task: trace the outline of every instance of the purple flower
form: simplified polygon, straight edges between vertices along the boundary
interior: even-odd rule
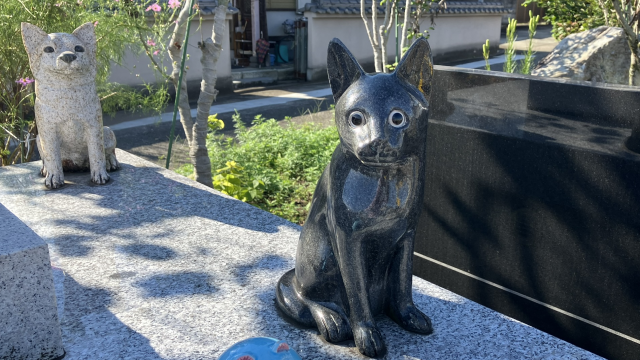
[[[159,54],[159,50],[157,50],[153,52],[153,55],[158,55]]]
[[[168,5],[171,9],[175,9],[175,8],[180,6],[180,4],[181,4],[179,0],[169,0]]]
[[[98,24],[98,21],[95,21],[93,25],[94,25],[95,28]]]
[[[32,83],[36,80],[28,78],[21,78],[18,80],[16,82],[24,87],[31,83]]]
[[[155,3],[147,7],[145,11],[150,11],[159,12],[161,11],[161,7],[160,6],[158,3]]]
[[[152,39],[148,39],[146,43],[149,46],[156,46],[156,44]]]

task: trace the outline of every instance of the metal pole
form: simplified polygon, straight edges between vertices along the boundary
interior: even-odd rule
[[[167,158],[166,163],[166,169],[169,169],[172,148],[172,144],[174,140],[174,132],[178,109],[178,105],[180,97],[181,87],[183,78],[186,56],[187,58],[187,48],[189,36],[190,29],[191,19],[193,12],[193,0],[190,0],[188,6],[190,6],[185,39],[182,46],[183,54],[182,53],[181,66],[179,76],[179,86],[177,87],[172,120],[168,150]],[[177,23],[176,26],[180,26]],[[185,4],[186,7],[186,1]]]

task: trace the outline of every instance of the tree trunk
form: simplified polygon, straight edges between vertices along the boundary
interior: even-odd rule
[[[372,47],[374,58],[375,72],[382,72],[381,57],[380,50],[376,30],[376,16],[377,18],[376,0],[372,0],[372,28],[369,27],[368,19],[367,18],[365,4],[365,0],[361,0],[361,16],[364,22],[366,31],[370,41]]]
[[[214,15],[214,21],[212,33],[213,38],[207,38],[203,43],[199,44],[202,52],[202,56],[201,61],[203,78],[201,84],[201,89],[198,101],[196,122],[193,128],[193,133],[192,137],[194,140],[190,145],[190,155],[193,161],[199,165],[195,169],[196,177],[196,181],[212,187],[212,177],[211,166],[206,145],[206,141],[208,129],[208,120],[210,108],[218,93],[215,87],[217,80],[217,63],[221,53],[224,33],[226,24],[226,13],[229,0],[219,0]]]
[[[393,24],[393,15],[397,1],[398,0],[386,0],[384,23],[380,27],[379,31],[380,39],[380,49],[382,64],[382,72],[387,73],[390,71],[387,67],[387,43],[391,27]]]
[[[180,118],[188,143],[191,144],[192,140],[192,133],[193,121],[191,117],[190,109],[186,84],[186,68],[183,77],[183,81],[179,85],[180,66],[182,58],[182,47],[187,45],[183,44],[189,19],[189,10],[195,0],[184,0],[183,6],[176,21],[176,25],[170,41],[170,45],[168,51],[170,57],[172,61],[173,67],[171,78],[177,93],[178,85],[181,88],[178,103]]]
[[[405,6],[403,23],[401,37],[401,41],[400,50],[401,54],[399,54],[398,58],[401,59],[403,54],[404,54],[404,49],[407,45],[407,30],[410,25],[410,19],[411,9],[410,0],[405,0]]]
[[[637,82],[635,80],[637,74],[640,74],[640,46],[638,36],[638,23],[639,25],[638,13],[640,13],[640,0],[636,0],[632,3],[626,3],[625,12],[623,11],[620,0],[612,0],[616,15],[621,26],[624,30],[631,53],[631,58],[629,72],[629,85],[634,86]],[[602,10],[607,11],[604,7]]]
[[[187,26],[189,10],[195,0],[184,0],[184,4],[179,14],[176,26],[174,30],[169,48],[169,52],[173,65],[171,78],[177,91],[179,85],[181,94],[178,103],[181,120],[189,146],[189,154],[195,169],[196,181],[212,188],[212,178],[211,165],[206,145],[208,126],[208,118],[211,105],[215,99],[218,92],[215,88],[217,77],[217,62],[221,52],[223,39],[226,23],[226,15],[228,0],[220,0],[214,14],[214,23],[211,37],[198,44],[202,52],[201,63],[203,68],[202,75],[201,90],[198,101],[196,120],[194,124],[191,114],[186,85],[186,77],[183,72],[183,82],[179,84],[180,65],[182,58],[182,46],[188,46],[184,42]]]

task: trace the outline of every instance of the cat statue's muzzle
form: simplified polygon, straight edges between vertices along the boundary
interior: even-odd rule
[[[77,59],[77,54],[76,56],[73,52],[67,51],[62,53],[61,53],[58,58],[68,64]]]
[[[388,141],[381,139],[376,139],[366,144],[360,144],[356,151],[356,155],[359,160],[368,165],[384,165],[398,162],[399,154],[399,149],[391,146]]]

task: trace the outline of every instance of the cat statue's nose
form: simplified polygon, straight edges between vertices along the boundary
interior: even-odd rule
[[[70,52],[63,52],[58,58],[69,64],[70,63],[76,59],[77,59],[77,57],[74,53]]]
[[[378,153],[382,152],[387,149],[387,142],[381,139],[374,139],[369,145],[370,150],[374,152],[374,153]]]

